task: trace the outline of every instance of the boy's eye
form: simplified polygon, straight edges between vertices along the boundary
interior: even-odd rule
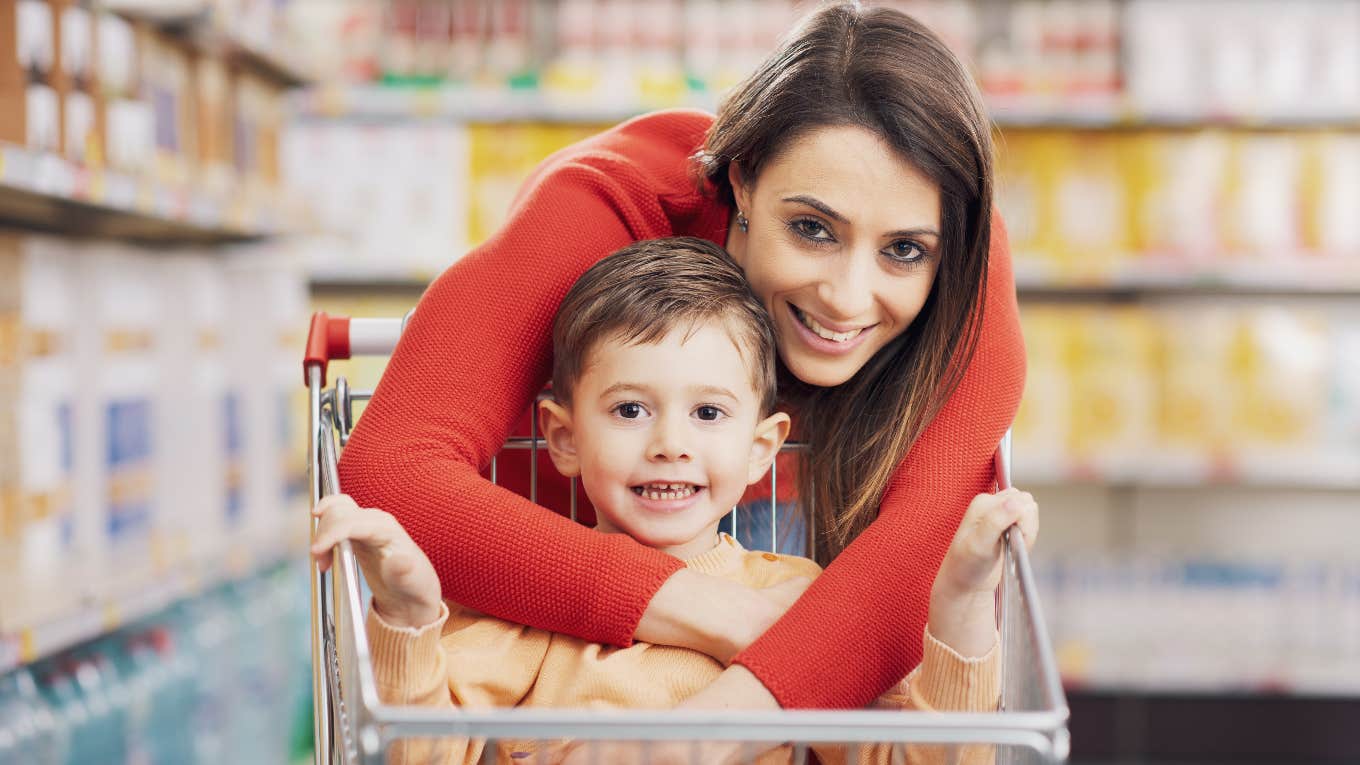
[[[635,402],[626,402],[615,407],[615,413],[625,419],[636,419],[640,417],[644,414],[644,410],[642,406]]]
[[[700,406],[695,412],[696,416],[701,420],[706,421],[714,421],[720,418],[724,413],[715,406],[705,406]]]

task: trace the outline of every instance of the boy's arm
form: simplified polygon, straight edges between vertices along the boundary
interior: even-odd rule
[[[384,621],[375,608],[370,608],[366,623],[374,676],[382,704],[401,706],[454,707],[447,681],[447,665],[440,644],[440,636],[449,614],[447,607],[442,604],[437,620],[418,628],[395,626]],[[447,737],[438,739],[424,738],[400,739],[389,747],[386,760],[389,765],[406,765],[410,763],[474,763],[481,754],[481,743]]]
[[[459,706],[482,708],[517,707],[537,680],[550,640],[548,633],[468,611],[442,603],[440,615],[435,621],[417,628],[390,624],[374,609],[370,609],[366,627],[371,649],[372,666],[381,702],[392,705],[450,708]],[[389,747],[387,763],[394,765],[410,763],[477,763],[482,757],[485,741],[451,737],[399,739]]]

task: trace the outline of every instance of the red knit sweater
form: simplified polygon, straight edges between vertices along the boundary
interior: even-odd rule
[[[688,159],[702,143],[713,117],[700,111],[676,110],[641,116],[550,157],[527,182],[501,231],[440,275],[424,294],[339,464],[343,488],[362,505],[383,508],[397,517],[434,563],[447,599],[506,619],[603,643],[627,646],[651,597],[682,562],[621,535],[602,535],[490,483],[480,475],[549,377],[553,315],[569,287],[596,260],[635,240],[684,234],[724,243],[730,209],[697,192]],[[977,351],[956,392],[906,456],[887,488],[878,518],[843,552],[785,616],[735,660],[755,673],[784,707],[856,708],[872,700],[920,662],[930,586],[971,496],[992,488],[991,454],[1015,414],[1023,387],[1024,357],[1007,243],[1000,224],[994,226],[983,328]]]

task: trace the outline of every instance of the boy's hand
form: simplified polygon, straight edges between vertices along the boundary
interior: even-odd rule
[[[373,608],[391,626],[419,628],[432,623],[441,615],[441,588],[434,567],[392,515],[377,509],[360,508],[349,496],[341,494],[324,497],[311,512],[319,519],[310,551],[324,572],[332,563],[332,548],[343,540],[350,540],[357,560],[373,595]]]
[[[1002,543],[1004,531],[1017,524],[1027,548],[1031,548],[1037,537],[1039,525],[1037,504],[1030,493],[1009,489],[995,494],[980,494],[973,500],[963,518],[934,582],[928,623],[931,635],[964,656],[982,656],[990,649],[995,639],[995,591],[1000,582],[1004,557]]]

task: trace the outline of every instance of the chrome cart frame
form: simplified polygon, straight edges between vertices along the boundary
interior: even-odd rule
[[[862,710],[840,711],[717,712],[544,710],[540,709],[455,710],[389,706],[380,702],[371,666],[358,567],[349,541],[338,544],[328,573],[311,567],[315,763],[377,764],[394,741],[409,738],[454,737],[487,739],[483,762],[495,761],[497,739],[571,739],[587,741],[725,741],[794,743],[794,762],[805,762],[809,743],[995,744],[998,762],[1061,762],[1069,755],[1068,710],[1026,550],[1018,534],[1008,534],[1003,578],[997,597],[1003,656],[1001,710],[991,713]],[[341,490],[336,469],[339,452],[353,427],[353,402],[369,399],[371,392],[350,389],[344,377],[326,389],[327,361],[362,355],[390,355],[406,319],[348,319],[317,313],[312,319],[304,365],[310,412],[308,448],[312,503]],[[1009,488],[1009,433],[995,454],[997,488]],[[535,432],[529,438],[513,439],[506,448],[537,450],[542,443]],[[537,497],[536,459],[531,459],[531,500]],[[574,517],[575,481],[571,493]]]

